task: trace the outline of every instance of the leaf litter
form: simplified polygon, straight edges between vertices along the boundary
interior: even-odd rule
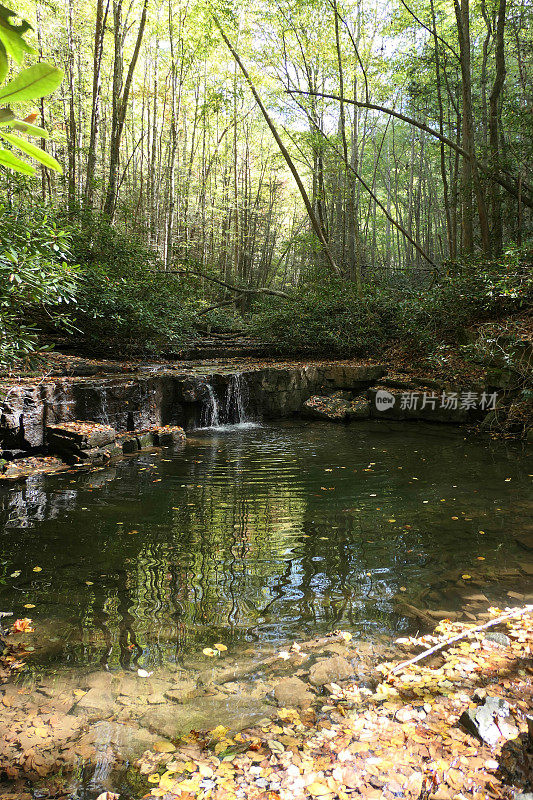
[[[502,645],[490,639],[474,624],[442,620],[431,635],[400,638],[396,644],[409,653],[440,647],[415,663],[403,661],[378,663],[372,690],[351,681],[326,684],[313,707],[304,710],[281,706],[274,717],[236,734],[221,725],[209,732],[193,732],[176,741],[171,753],[159,747],[146,751],[135,766],[148,781],[146,797],[187,800],[307,800],[311,798],[330,800],[407,798],[411,800],[510,800],[517,792],[530,790],[533,779],[533,740],[528,718],[533,702],[533,612],[519,608],[499,626],[505,630],[508,644]],[[492,748],[458,722],[466,710],[478,707],[489,698],[507,703],[508,717],[498,721],[500,737]],[[504,612],[493,607],[488,610],[493,620]]]

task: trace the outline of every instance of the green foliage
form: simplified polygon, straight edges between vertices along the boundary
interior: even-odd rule
[[[70,311],[76,300],[76,294],[79,277],[76,268],[70,265],[69,242],[67,234],[52,221],[44,210],[37,208],[32,209],[31,224],[24,212],[14,213],[0,204],[0,229],[2,233],[2,242],[0,252],[0,364],[5,367],[21,361],[39,350],[38,334],[40,318],[44,317],[48,324],[68,326]]]
[[[340,279],[317,280],[297,291],[293,303],[270,298],[258,302],[249,321],[250,332],[276,345],[280,352],[308,351],[336,355],[375,355],[394,342],[400,342],[428,355],[436,352],[441,344],[459,344],[465,341],[465,329],[476,322],[508,315],[531,307],[533,300],[533,273],[529,248],[507,250],[503,257],[492,261],[482,260],[452,264],[432,287],[397,289],[366,285],[361,300],[357,295],[355,286]]]
[[[263,299],[250,320],[251,333],[275,343],[280,352],[311,351],[347,355],[381,348],[386,338],[383,325],[386,312],[377,296],[366,296],[362,303],[357,296],[355,285],[336,278],[328,277],[300,289],[292,302],[271,298]]]
[[[47,138],[48,134],[45,130],[32,124],[33,117],[22,120],[18,120],[10,105],[38,99],[48,95],[55,91],[63,79],[63,71],[44,62],[40,62],[30,67],[22,70],[13,79],[0,89],[0,104],[9,104],[0,110],[0,137],[19,150],[51,169],[62,172],[60,164],[48,153],[17,135],[2,130],[7,127],[35,137]],[[35,52],[24,39],[24,34],[32,27],[24,20],[17,26],[9,20],[16,13],[0,4],[0,81],[4,81],[8,71],[10,56],[18,65],[22,63],[25,54],[34,54]],[[32,177],[35,173],[34,167],[15,155],[9,149],[0,149],[0,165]]]
[[[146,245],[138,235],[111,225],[106,217],[95,214],[85,216],[81,224],[72,230],[72,246],[74,259],[80,263],[83,280],[75,324],[83,333],[84,343],[94,351],[111,353],[118,357],[141,352],[148,354],[178,348],[191,340],[195,304],[192,288],[176,276],[165,274],[158,254]]]

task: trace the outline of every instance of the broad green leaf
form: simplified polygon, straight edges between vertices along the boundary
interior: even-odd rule
[[[17,103],[43,97],[53,92],[60,84],[63,79],[63,71],[51,65],[41,62],[20,72],[16,77],[0,90],[0,100],[6,100],[10,103]]]
[[[0,109],[0,126],[3,125],[13,124],[16,118],[14,112],[9,108]]]
[[[15,120],[12,124],[13,128],[28,135],[37,137],[45,139],[49,139],[49,133],[44,129],[38,126],[33,125],[22,120]],[[1,119],[0,122],[1,125]]]
[[[16,16],[16,12],[0,4],[0,41],[3,45],[7,54],[20,64],[25,53],[31,54],[35,54],[36,51],[24,40],[23,35],[32,28],[26,21],[22,21],[19,25],[15,25],[9,21],[10,17]]]
[[[15,147],[21,150],[35,159],[47,167],[62,173],[62,169],[59,163],[53,157],[37,146],[14,134],[10,134],[3,131],[0,133],[0,137],[8,142]]]
[[[4,149],[0,149],[0,165],[10,168],[17,172],[27,175],[34,176],[36,171],[33,167],[22,160],[13,155],[11,151]]]
[[[6,51],[4,46],[0,40],[0,83],[3,82],[7,74],[8,68],[8,61]]]

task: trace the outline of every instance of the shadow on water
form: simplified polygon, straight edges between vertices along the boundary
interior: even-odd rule
[[[506,587],[492,577],[519,576],[527,555],[516,543],[513,536],[531,527],[528,459],[511,450],[484,442],[464,441],[463,436],[448,429],[413,426],[294,424],[266,427],[243,423],[194,432],[183,453],[146,454],[95,473],[35,480],[4,495],[1,607],[25,617],[29,603],[37,626],[35,662],[45,668],[81,664],[119,665],[128,669],[177,661],[214,641],[223,640],[235,648],[279,644],[345,625],[361,638],[396,636],[410,624],[397,601],[451,609],[463,603],[470,584],[490,600],[504,602]]]
[[[474,616],[492,603],[515,605],[533,571],[533,550],[523,549],[531,539],[531,458],[500,444],[465,439],[461,432],[444,427],[362,423],[349,426],[301,422],[262,427],[239,418],[236,397],[228,391],[230,407],[218,413],[218,425],[191,433],[184,450],[146,453],[95,472],[34,479],[0,495],[3,553],[0,572],[0,608],[34,620],[33,651],[23,678],[22,696],[13,688],[21,710],[3,707],[2,725],[31,726],[32,715],[55,713],[56,725],[48,730],[49,753],[64,753],[61,736],[70,736],[74,755],[87,761],[71,782],[71,798],[90,800],[124,780],[113,770],[163,736],[174,737],[177,731],[260,719],[268,709],[270,684],[242,685],[238,694],[224,694],[223,684],[213,693],[173,704],[165,694],[184,680],[194,683],[211,664],[202,649],[224,643],[224,668],[246,665],[252,674],[265,653],[272,653],[291,641],[342,628],[354,633],[358,658],[421,622],[406,615],[419,608],[423,621],[459,611]]]

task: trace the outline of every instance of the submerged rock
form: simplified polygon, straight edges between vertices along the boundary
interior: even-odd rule
[[[171,688],[164,692],[164,695],[167,700],[177,703],[181,703],[198,695],[198,691],[196,687],[196,683],[193,681],[185,681],[177,683]]]
[[[220,724],[224,725],[234,730],[239,730],[254,724],[264,717],[267,707],[262,701],[247,696],[231,695],[224,698],[214,697],[203,697],[201,703],[195,702],[189,702],[181,704],[167,703],[164,707],[158,706],[148,709],[139,721],[142,726],[166,738],[174,739],[193,730],[205,730]]]
[[[109,689],[104,689],[100,687],[93,687],[75,704],[74,712],[77,713],[87,714],[93,716],[107,715],[112,713],[114,706],[114,699],[113,695]]]
[[[145,728],[118,722],[101,721],[92,725],[89,733],[92,743],[98,748],[103,746],[111,747],[124,759],[131,761],[140,756],[145,750],[158,744],[163,744],[157,735],[151,733]],[[172,747],[171,743],[165,740],[165,746]]]
[[[354,676],[354,670],[348,660],[340,656],[334,656],[329,658],[320,660],[313,665],[309,672],[309,682],[315,686],[324,686],[325,684],[336,683],[340,681],[346,680]]]
[[[314,694],[309,691],[308,685],[295,676],[291,678],[285,678],[275,685],[274,690],[274,694],[279,705],[283,707],[306,709],[311,705],[315,698]]]

